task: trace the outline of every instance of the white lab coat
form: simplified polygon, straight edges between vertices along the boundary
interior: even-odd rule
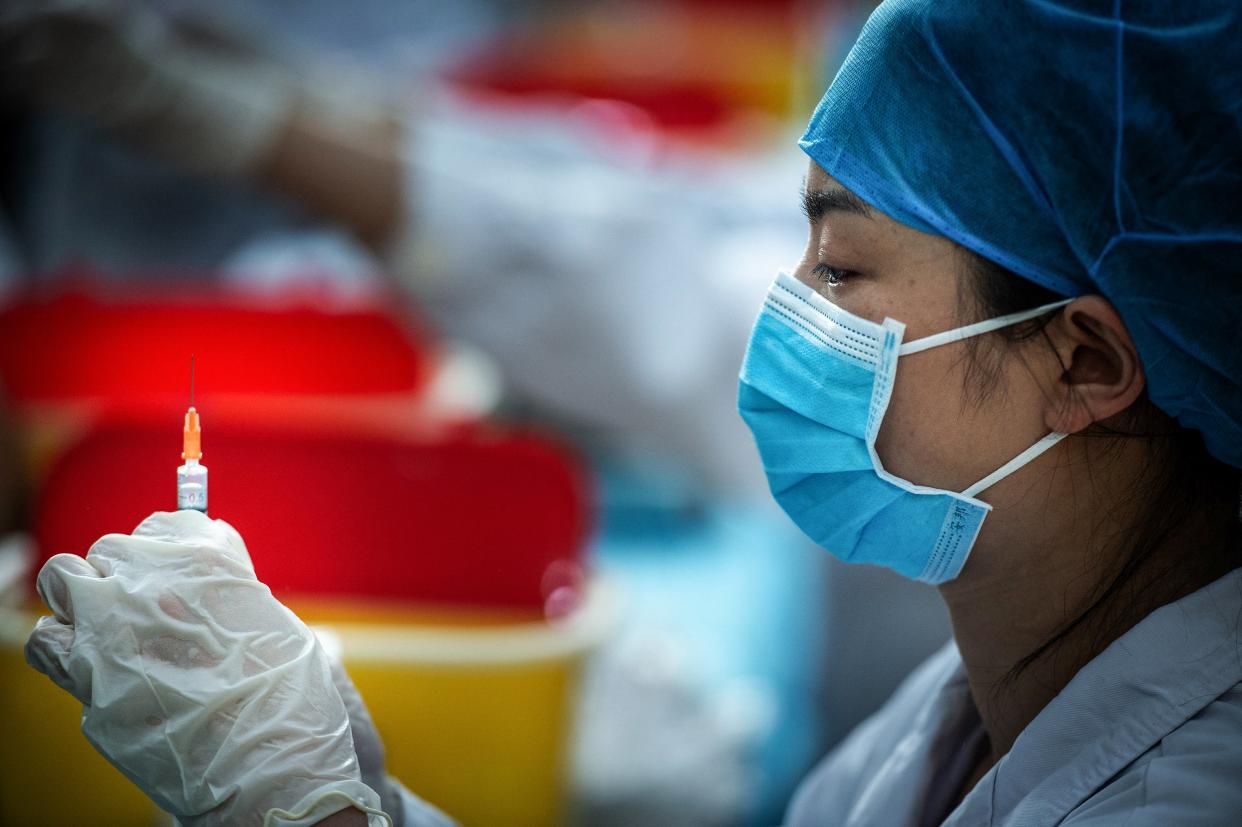
[[[996,764],[942,824],[957,827],[981,825],[1047,825],[1151,827],[1170,825],[1242,825],[1242,570],[1236,570],[1208,586],[1151,614],[1087,664],[1019,736],[1009,753]],[[957,648],[951,643],[918,668],[880,711],[857,728],[803,783],[786,817],[788,827],[919,827],[935,823],[968,772],[981,731]]]

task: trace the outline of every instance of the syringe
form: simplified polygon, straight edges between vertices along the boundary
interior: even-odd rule
[[[206,512],[208,507],[207,468],[201,464],[201,428],[199,416],[194,405],[194,356],[191,360],[190,395],[190,403],[184,419],[182,459],[186,462],[177,469],[177,510],[191,509]]]

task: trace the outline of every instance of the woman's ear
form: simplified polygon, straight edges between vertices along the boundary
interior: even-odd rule
[[[1062,310],[1060,314],[1046,329],[1060,358],[1061,372],[1049,394],[1049,404],[1045,414],[1045,423],[1050,430],[1066,433],[1075,433],[1124,411],[1137,400],[1145,386],[1145,379],[1136,347],[1120,316],[1113,306],[1103,296],[1091,295],[1076,299]]]

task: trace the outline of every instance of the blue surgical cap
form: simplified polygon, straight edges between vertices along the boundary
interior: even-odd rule
[[[1242,468],[1242,4],[1237,0],[1185,2],[1117,0],[888,0],[875,11],[813,116],[800,145],[826,172],[888,216],[922,231],[941,235],[1062,296],[1101,293],[1117,308],[1138,347],[1152,402],[1187,427],[1199,430],[1214,457]]]

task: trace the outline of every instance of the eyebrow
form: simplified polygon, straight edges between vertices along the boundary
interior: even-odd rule
[[[856,195],[842,188],[836,188],[817,190],[809,190],[804,185],[802,191],[802,210],[810,222],[817,223],[829,212],[844,212],[871,218],[873,214],[872,208]]]

